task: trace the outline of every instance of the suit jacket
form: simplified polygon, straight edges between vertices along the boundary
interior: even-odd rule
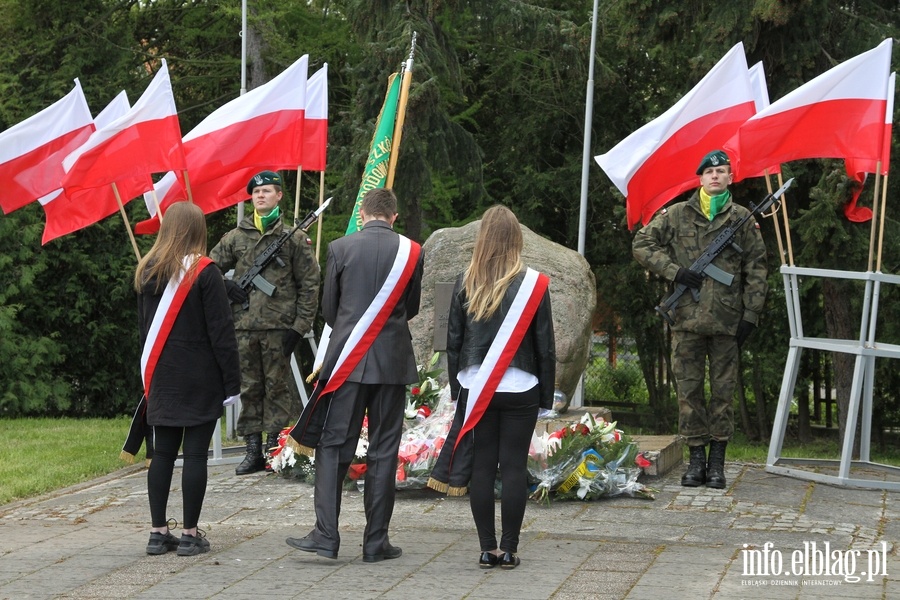
[[[330,378],[338,357],[354,326],[360,319],[382,286],[393,264],[399,245],[399,237],[385,221],[371,220],[359,231],[331,242],[328,247],[323,295],[321,306],[326,322],[332,329],[331,337],[323,364],[321,380]],[[420,254],[412,279],[372,345],[346,381],[369,384],[408,384],[418,381],[416,363],[408,321],[418,314],[420,300],[423,258]]]

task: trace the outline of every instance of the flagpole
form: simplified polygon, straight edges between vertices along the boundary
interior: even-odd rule
[[[416,44],[417,33],[413,31],[410,52],[404,68],[393,135],[392,134],[391,151],[385,185],[386,188],[392,188],[395,174],[396,166],[399,156],[399,150],[408,99],[409,89],[411,84],[413,61]]]
[[[787,195],[785,192],[781,198],[783,220],[785,228],[785,237],[787,242],[789,265],[794,267],[794,262],[789,223],[787,212]],[[784,186],[782,173],[778,172],[777,176],[779,187]]]
[[[300,190],[301,186],[302,166],[297,166],[297,179],[295,195],[294,216],[295,219],[298,219],[300,215]]]
[[[317,221],[316,247],[316,251],[315,255],[317,264],[319,262],[322,234],[323,215],[319,214]],[[325,174],[323,169],[320,173],[320,181],[318,206],[321,207],[324,201],[324,196]]]
[[[884,234],[886,207],[887,186],[888,178],[888,174],[885,172],[882,190],[880,225],[879,242],[878,246],[876,271],[881,273],[882,265],[882,254]]]
[[[578,253],[584,256],[585,252],[587,204],[591,140],[594,86],[594,76],[597,26],[598,0],[594,0],[593,5],[588,78],[586,90],[584,135],[579,218],[577,249]]]
[[[876,162],[875,179],[875,188],[873,194],[873,209],[872,222],[870,234],[869,253],[868,255],[867,270],[872,272],[875,243],[876,239],[877,221],[879,217],[879,208],[878,204],[879,194],[881,190],[881,177],[880,172],[882,163],[880,159]]]
[[[118,206],[121,215],[127,231],[138,262],[141,260],[141,256],[126,213],[118,190],[114,181],[111,184]]]
[[[242,0],[241,5],[241,16],[242,20],[241,39],[241,80],[240,97],[246,93],[246,88],[247,50],[247,0]],[[244,217],[244,200],[237,203],[237,223],[239,226]]]
[[[782,208],[780,204],[773,206],[772,213],[768,216],[772,217],[775,230],[780,260],[782,265],[785,264],[785,256],[783,243],[780,229],[780,225],[778,221],[778,211]],[[771,195],[773,190],[768,169],[764,169],[764,176],[767,189],[767,193]]]

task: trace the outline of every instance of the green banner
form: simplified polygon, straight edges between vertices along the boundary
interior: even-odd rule
[[[359,208],[365,193],[372,189],[383,187],[386,180],[392,143],[401,79],[395,72],[390,76],[385,100],[377,121],[370,151],[365,167],[356,201],[351,215],[345,235],[349,235],[361,229],[362,223],[359,213]]]

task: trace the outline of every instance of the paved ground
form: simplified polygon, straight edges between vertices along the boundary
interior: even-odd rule
[[[235,477],[232,465],[213,466],[201,525],[207,532],[213,551],[197,557],[147,556],[148,518],[144,469],[136,467],[54,494],[0,507],[0,599],[66,598],[227,599],[293,598],[352,599],[378,598],[453,599],[613,599],[646,600],[692,598],[737,599],[900,598],[898,494],[875,490],[848,489],[766,473],[761,466],[729,463],[727,490],[689,489],[678,486],[679,471],[650,483],[661,491],[655,501],[623,497],[587,503],[557,502],[549,507],[529,503],[520,549],[521,567],[512,571],[477,569],[478,545],[466,498],[446,498],[427,490],[399,491],[390,540],[404,550],[401,558],[374,564],[363,563],[360,546],[364,522],[361,493],[346,492],[342,515],[343,544],[335,561],[290,549],[283,538],[305,534],[314,522],[311,485],[263,474]],[[180,518],[180,498],[176,490],[170,513]],[[800,574],[771,576],[774,569],[794,570]]]

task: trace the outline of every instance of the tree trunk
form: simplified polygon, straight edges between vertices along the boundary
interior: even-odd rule
[[[850,340],[855,339],[858,334],[854,317],[851,313],[851,305],[849,301],[852,289],[846,282],[830,279],[823,279],[824,314],[828,338]],[[838,409],[839,443],[843,443],[848,415],[850,396],[855,359],[853,354],[834,352],[832,356],[832,361]],[[858,423],[851,457],[858,458],[859,453]]]
[[[768,433],[771,428],[768,417],[767,410],[767,405],[764,388],[763,381],[762,369],[759,361],[754,361],[752,366],[754,395],[756,400],[757,416],[757,420],[760,436],[760,440],[765,441],[769,439]]]

